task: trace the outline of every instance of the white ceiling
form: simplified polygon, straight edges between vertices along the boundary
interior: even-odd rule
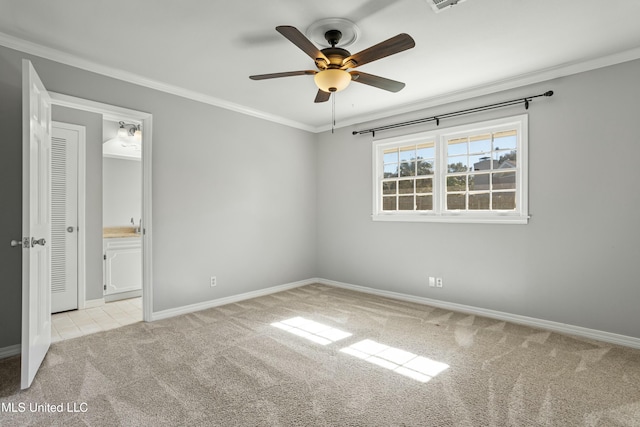
[[[312,131],[325,130],[331,123],[331,102],[315,105],[313,101],[317,90],[310,75],[259,81],[249,80],[248,75],[297,70],[314,69],[312,59],[274,30],[277,25],[291,25],[303,32],[315,21],[331,17],[346,18],[356,23],[361,33],[356,43],[347,49],[354,53],[403,32],[411,35],[416,41],[416,48],[361,66],[361,71],[405,82],[405,89],[395,94],[361,84],[352,84],[336,98],[337,126],[360,122],[467,96],[538,81],[581,70],[640,57],[640,0],[469,0],[436,14],[425,0],[324,0],[320,1],[270,0],[221,1],[217,0],[114,0],[97,2],[84,0],[0,0],[0,43],[73,65],[165,90]]]

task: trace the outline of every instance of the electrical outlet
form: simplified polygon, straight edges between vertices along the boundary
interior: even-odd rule
[[[429,287],[435,287],[435,277],[431,276],[429,278]]]
[[[211,287],[215,287],[217,284],[217,280],[215,276],[211,276],[210,281],[210,285]]]
[[[440,287],[439,288],[443,287],[443,282],[442,278],[438,277],[437,279],[436,277],[436,287]]]

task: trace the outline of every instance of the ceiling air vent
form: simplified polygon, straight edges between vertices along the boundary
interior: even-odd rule
[[[426,0],[429,5],[431,6],[434,11],[434,12],[438,13],[443,10],[451,7],[459,3],[461,3],[465,1],[466,0]]]

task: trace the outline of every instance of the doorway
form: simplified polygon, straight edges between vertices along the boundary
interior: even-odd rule
[[[51,147],[52,107],[56,105],[78,110],[97,113],[102,117],[109,115],[124,115],[136,117],[147,131],[142,139],[143,189],[142,218],[145,223],[141,233],[143,260],[143,320],[152,321],[152,269],[151,238],[152,234],[151,195],[151,140],[152,114],[122,108],[47,91],[31,62],[27,59],[22,59],[22,193],[22,236],[20,241],[12,241],[11,246],[22,246],[22,292],[21,390],[29,388],[51,345],[51,256],[50,251],[51,231],[51,193],[50,189],[51,175]],[[99,228],[94,238],[98,239],[102,232]]]
[[[142,320],[142,262],[141,221],[142,203],[141,124],[123,117],[123,121],[102,120],[102,114],[86,115],[74,110],[59,108],[64,111],[54,111],[59,118],[80,124],[72,124],[56,121],[52,122],[52,178],[51,182],[52,212],[51,252],[52,256],[51,283],[52,343],[132,324]],[[94,244],[85,251],[84,238],[97,239],[97,226],[102,229],[99,247],[103,257],[101,270],[97,273],[95,263],[85,266],[84,259],[86,253],[95,259],[98,255]],[[85,208],[84,193],[90,191],[102,196],[102,205]],[[132,132],[124,136],[117,134],[126,125]],[[92,166],[88,168],[90,176],[86,176],[87,163]],[[84,273],[85,267],[90,271],[88,278]],[[91,227],[86,227],[85,215]],[[98,194],[96,184],[103,190]],[[91,141],[87,151],[87,137]]]
[[[102,212],[104,264],[103,271],[103,289],[105,302],[110,302],[139,297],[142,292],[142,254],[141,249],[142,217],[142,188],[141,137],[144,131],[140,124],[123,117],[120,121],[103,120],[102,171],[102,194],[103,204]]]
[[[56,93],[50,93],[53,106],[60,106],[100,114],[104,120],[119,122],[124,118],[140,125],[142,131],[140,161],[142,168],[142,181],[141,212],[138,219],[140,246],[142,291],[142,320],[150,321],[152,317],[152,267],[151,237],[152,233],[151,197],[151,174],[152,118],[151,114],[65,95]],[[79,308],[94,308],[96,301],[92,300],[90,305],[83,306],[83,301],[79,301]],[[99,238],[102,242],[102,236],[91,236],[87,238]],[[102,298],[102,304],[106,301]],[[92,172],[87,170],[87,174]]]

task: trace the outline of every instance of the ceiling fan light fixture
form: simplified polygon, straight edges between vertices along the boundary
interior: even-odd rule
[[[319,89],[325,92],[337,92],[345,89],[351,81],[351,74],[344,70],[336,69],[328,69],[315,73],[314,80]]]

